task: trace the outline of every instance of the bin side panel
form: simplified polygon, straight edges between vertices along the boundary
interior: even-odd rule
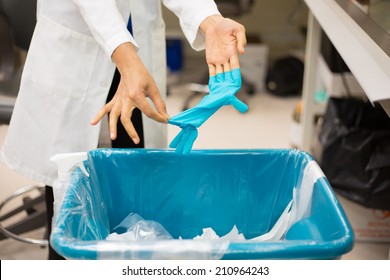
[[[301,175],[304,163],[308,159],[302,154],[294,151],[231,153],[227,154],[210,151],[206,153],[198,153],[194,152],[187,156],[162,151],[153,153],[120,150],[111,152],[108,156],[103,152],[93,154],[96,171],[107,206],[109,219],[111,228],[115,227],[131,212],[137,213],[145,219],[154,220],[161,223],[174,237],[191,238],[201,234],[203,228],[212,227],[220,237],[229,232],[235,224],[247,238],[258,236],[269,231],[292,198],[292,191],[298,182]]]

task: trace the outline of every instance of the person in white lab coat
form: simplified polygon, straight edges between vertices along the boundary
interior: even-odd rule
[[[246,43],[244,27],[236,22],[221,16],[213,0],[184,1],[179,0],[37,0],[37,22],[25,64],[17,100],[1,154],[2,160],[11,168],[23,175],[51,187],[57,176],[55,165],[50,161],[50,157],[59,153],[86,151],[97,147],[100,128],[99,121],[105,114],[110,113],[109,120],[110,135],[113,140],[117,137],[116,127],[119,119],[126,131],[136,144],[141,140],[131,121],[132,110],[139,108],[143,113],[142,120],[143,124],[144,146],[148,148],[163,148],[167,147],[166,124],[169,117],[164,103],[166,82],[165,37],[161,2],[178,16],[183,31],[190,45],[196,50],[206,49],[206,58],[211,75],[238,67],[238,53],[242,53]],[[115,68],[119,69],[120,77],[119,85],[111,101],[105,105]],[[131,14],[133,36],[127,29],[127,23]],[[146,99],[152,100],[152,106]]]

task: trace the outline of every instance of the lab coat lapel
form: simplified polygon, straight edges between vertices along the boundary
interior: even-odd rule
[[[166,61],[165,38],[165,25],[162,17],[161,0],[145,0],[141,1],[135,0],[131,0],[131,14],[133,31],[133,35],[139,46],[138,54],[154,79],[163,99],[166,97]],[[143,125],[144,131],[145,147],[150,148],[167,148],[167,132],[166,125],[158,123],[143,115]]]

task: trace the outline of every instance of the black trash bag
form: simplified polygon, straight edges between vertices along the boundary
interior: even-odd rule
[[[320,155],[319,164],[336,192],[345,197],[366,207],[379,209],[390,210],[390,119],[380,106],[374,107],[368,102],[352,99],[330,98],[319,134]]]

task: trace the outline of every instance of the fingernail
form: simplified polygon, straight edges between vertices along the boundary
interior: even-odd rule
[[[115,139],[115,135],[116,134],[112,133],[111,132],[110,137],[113,141]]]
[[[139,142],[139,139],[134,137],[133,139],[132,137],[133,142],[136,144],[140,143]]]

